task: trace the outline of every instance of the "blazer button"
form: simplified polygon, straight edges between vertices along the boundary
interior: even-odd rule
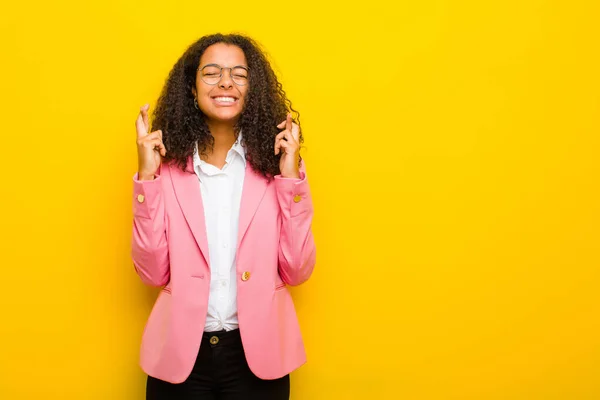
[[[300,202],[302,198],[301,197],[300,195],[296,195],[295,197],[294,195],[293,201],[296,203]]]
[[[140,194],[137,196],[137,200],[139,203],[143,203],[145,199],[144,195]]]
[[[250,272],[247,271],[243,273],[241,278],[243,282],[244,281],[248,281],[250,278]]]

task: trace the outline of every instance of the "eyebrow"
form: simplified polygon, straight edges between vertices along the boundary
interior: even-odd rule
[[[229,68],[231,67],[224,67],[216,63],[209,63],[203,66],[199,66],[198,69],[200,69],[204,68],[208,66],[214,66],[222,68]],[[231,68],[236,68],[240,67],[245,69],[248,70],[249,68],[248,66],[242,65],[236,65],[232,67]]]

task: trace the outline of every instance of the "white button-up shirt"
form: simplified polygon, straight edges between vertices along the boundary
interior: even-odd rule
[[[227,154],[225,166],[221,169],[200,159],[197,147],[193,157],[194,170],[199,180],[205,216],[211,276],[208,310],[205,331],[210,332],[224,329],[228,331],[238,328],[237,309],[236,255],[240,205],[246,165],[245,151],[241,143],[241,132],[237,140]]]

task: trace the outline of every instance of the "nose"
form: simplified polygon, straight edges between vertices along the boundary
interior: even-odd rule
[[[221,78],[219,82],[219,87],[224,89],[228,89],[233,87],[233,83],[231,75],[231,70],[232,69],[224,68],[222,72],[222,74]]]

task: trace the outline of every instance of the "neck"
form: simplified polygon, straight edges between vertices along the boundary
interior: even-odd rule
[[[213,152],[218,153],[222,151],[228,151],[232,146],[236,139],[234,127],[231,123],[208,123],[210,132],[214,139],[214,145]]]

